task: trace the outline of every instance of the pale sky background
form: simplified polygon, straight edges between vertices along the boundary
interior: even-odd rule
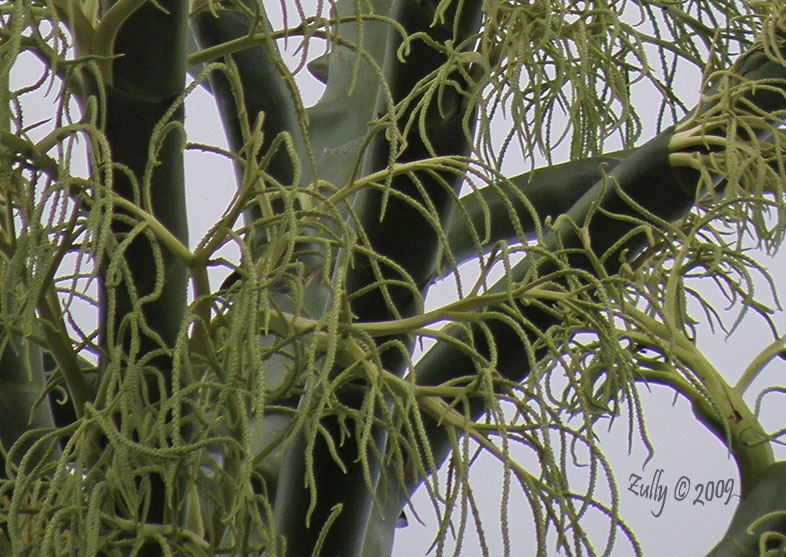
[[[738,500],[739,487],[736,467],[722,444],[693,417],[689,404],[681,398],[674,401],[673,390],[653,385],[649,390],[641,388],[648,434],[656,450],[654,457],[642,471],[646,452],[641,442],[635,438],[632,452],[628,454],[626,417],[622,416],[608,432],[598,425],[603,448],[613,470],[620,490],[621,514],[637,535],[645,555],[669,555],[673,557],[702,555],[717,542],[725,530]],[[186,154],[190,239],[192,246],[196,245],[210,226],[223,213],[234,193],[234,175],[229,162],[219,156],[192,151]],[[699,345],[732,385],[753,357],[772,341],[760,318],[753,317],[746,320],[728,341],[720,331],[713,337],[705,327],[700,330]],[[485,535],[492,555],[500,555],[502,551],[499,517],[501,486],[501,468],[492,458],[484,455],[479,458],[473,469],[473,485],[479,502]],[[226,147],[226,143],[212,99],[202,88],[197,88],[188,99],[186,124],[189,141]],[[432,504],[422,489],[414,498],[414,506],[426,526],[421,526],[409,512],[409,526],[398,531],[394,555],[409,556],[426,555],[436,529]],[[514,488],[511,493],[509,523],[513,555],[533,555],[533,525],[526,499]],[[657,470],[662,470],[660,483],[669,489],[662,515],[655,517],[660,505],[627,492],[630,474],[642,475],[642,483],[649,482]],[[733,479],[735,495],[728,504],[717,500],[701,505],[692,504],[696,484]],[[756,394],[765,386],[784,383],[785,362],[776,359],[749,390],[748,402],[752,406]],[[25,100],[26,122],[32,123],[51,116],[54,93],[46,98],[32,94]],[[786,423],[786,410],[775,398],[765,399],[762,421],[766,429],[776,429]],[[29,83],[40,75],[34,58],[26,57],[13,71],[14,87]],[[317,100],[322,86],[304,70],[298,77],[306,106]],[[437,307],[455,298],[455,286],[447,283],[433,287],[428,299],[428,307]],[[607,536],[608,521],[589,514],[586,525],[594,534],[599,553]],[[481,554],[471,523],[459,554],[470,557]],[[691,481],[690,494],[685,501],[674,500],[674,486],[682,475]],[[786,276],[781,255],[765,264],[780,267],[774,275],[786,293]],[[523,161],[509,158],[503,170],[514,176],[529,168]],[[618,542],[611,554],[615,556],[633,555],[631,548],[617,533]],[[687,91],[698,91],[699,75],[687,75],[679,84]],[[586,472],[576,468],[571,480],[580,483]],[[212,287],[217,287],[222,279],[220,272],[211,277]],[[785,449],[775,446],[776,458],[785,458]],[[311,48],[314,55],[321,53],[321,45],[315,41]],[[236,261],[238,256],[229,249],[223,255]],[[775,319],[785,329],[786,320],[782,314]],[[548,555],[559,555],[551,543]],[[292,39],[289,44],[290,54],[298,42]],[[643,133],[642,142],[652,136],[651,131]],[[35,137],[47,134],[45,125]],[[503,135],[505,122],[497,122]],[[648,100],[643,97],[637,106],[643,106]],[[270,3],[271,11],[276,11],[277,3]],[[272,12],[274,28],[278,25]]]

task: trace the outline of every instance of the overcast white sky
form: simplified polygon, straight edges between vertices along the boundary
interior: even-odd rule
[[[682,398],[674,402],[672,390],[654,385],[649,391],[641,388],[649,436],[656,450],[655,456],[642,471],[646,453],[637,438],[629,455],[627,445],[627,425],[624,417],[607,433],[601,435],[602,443],[617,479],[623,516],[639,537],[645,555],[700,556],[714,545],[725,530],[737,501],[734,496],[728,504],[716,500],[700,505],[691,503],[696,494],[696,484],[733,479],[735,495],[739,493],[736,467],[721,444],[693,417],[689,406]],[[211,224],[219,218],[234,193],[234,176],[229,162],[214,155],[190,152],[186,154],[187,168],[187,192],[192,246],[198,242]],[[752,358],[770,342],[769,333],[756,318],[747,320],[727,342],[721,334],[712,336],[703,328],[699,345],[733,384]],[[484,519],[484,532],[492,555],[502,554],[499,513],[501,488],[500,467],[490,458],[482,456],[474,467],[474,487]],[[226,146],[212,99],[200,87],[188,99],[186,124],[190,141]],[[410,515],[410,526],[398,531],[394,555],[425,555],[436,529],[431,503],[424,493],[418,493],[414,502],[417,512],[426,525],[422,526]],[[533,527],[527,503],[514,488],[510,505],[509,525],[514,556],[532,554]],[[661,516],[655,517],[661,504],[635,496],[626,490],[631,473],[642,476],[641,483],[648,483],[660,469],[660,484],[669,488]],[[754,397],[765,385],[783,383],[786,362],[777,359],[749,391]],[[28,124],[49,116],[54,96],[46,99],[30,96],[26,105]],[[786,412],[772,399],[764,407],[764,426],[772,429],[786,423]],[[299,77],[305,103],[310,104],[320,96],[320,85],[304,71]],[[31,57],[14,70],[15,87],[28,82],[39,74]],[[455,296],[454,288],[448,284],[433,288],[428,301],[431,308],[441,305]],[[691,480],[690,494],[683,502],[674,499],[675,483],[683,476]],[[481,555],[476,536],[469,532],[459,554],[466,556]],[[608,526],[605,520],[595,520],[589,515],[587,524],[598,522],[593,526],[599,545],[605,540]],[[528,169],[523,162],[510,159],[504,170],[516,175]],[[625,556],[633,554],[626,542],[620,540],[612,555]],[[780,256],[776,276],[781,287],[786,287],[786,273]],[[699,89],[698,75],[679,81],[689,89]],[[579,484],[585,472],[577,468],[574,478]],[[775,447],[778,458],[786,456],[783,448]],[[222,277],[214,276],[210,281],[217,287]],[[786,321],[781,314],[777,320],[785,328]],[[229,250],[225,256],[237,259]],[[290,41],[290,51],[297,42]]]

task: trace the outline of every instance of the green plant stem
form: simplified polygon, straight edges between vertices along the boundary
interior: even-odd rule
[[[43,320],[42,329],[47,342],[47,347],[57,363],[60,371],[63,375],[70,395],[73,401],[73,407],[78,419],[82,416],[85,403],[93,400],[93,394],[86,381],[77,356],[73,349],[54,288],[50,287],[38,305],[39,313]]]
[[[691,400],[695,415],[725,444],[736,459],[740,474],[742,495],[748,494],[764,472],[774,462],[774,455],[766,433],[738,390],[727,384],[723,377],[695,346],[680,332],[670,328],[633,307],[627,307],[626,311],[648,334],[626,331],[625,335],[643,346],[650,346],[664,354],[672,352],[698,380],[706,391],[707,398],[691,396],[691,391],[679,391]],[[659,338],[660,343],[653,345],[652,336]]]
[[[780,461],[770,465],[753,488],[738,505],[728,528],[723,537],[713,549],[708,553],[706,557],[758,557],[762,555],[776,555],[782,552],[784,535],[786,535],[786,503],[786,462]]]
[[[110,1],[102,3],[104,14],[99,47],[109,49],[111,68],[104,70],[104,83],[94,83],[92,94],[106,101],[97,103],[104,110],[99,119],[115,165],[110,186],[115,194],[152,215],[156,222],[137,222],[143,215],[117,208],[112,218],[111,231],[116,241],[99,268],[99,341],[103,352],[99,367],[100,401],[114,407],[116,400],[104,400],[107,373],[121,373],[144,357],[145,365],[155,368],[155,374],[140,374],[138,382],[128,389],[150,406],[145,408],[152,416],[173,392],[173,353],[185,316],[188,279],[186,249],[188,239],[183,160],[184,141],[182,96],[185,84],[186,37],[189,3],[181,0],[160,0],[142,3],[135,0]],[[168,498],[163,474],[157,471],[146,474],[150,492],[144,521],[163,524],[180,519],[170,502],[178,501],[179,493],[187,493],[187,487],[180,482],[170,483],[178,493]],[[162,550],[152,537],[142,541],[141,555],[155,555]],[[123,425],[139,423],[147,417],[120,414]],[[169,242],[177,255],[160,246],[159,236]],[[190,439],[192,432],[185,425],[180,433],[184,439]],[[158,237],[153,231],[157,226],[161,224]]]
[[[786,335],[785,335],[774,341],[758,354],[750,363],[738,381],[734,388],[742,396],[748,388],[765,367],[768,364],[776,357],[783,353],[784,347],[786,347]]]
[[[308,109],[308,134],[317,162],[319,178],[338,186],[340,192],[350,189],[358,176],[363,152],[370,138],[369,124],[374,118],[378,91],[386,86],[382,70],[388,33],[394,21],[387,18],[393,0],[374,0],[358,4],[353,0],[340,0],[333,6],[335,22],[330,34],[331,47],[327,55],[319,60],[324,64],[327,74],[319,77],[326,85],[324,93],[316,104]]]
[[[148,0],[114,0],[103,15],[93,37],[92,46],[93,53],[102,58],[100,62],[104,79],[107,84],[113,85],[112,58],[116,53],[114,48],[117,35],[124,23],[138,10],[148,2]]]
[[[28,438],[23,445],[14,446],[29,429],[54,428],[53,414],[47,400],[39,400],[46,381],[44,370],[42,350],[34,340],[15,333],[4,315],[4,328],[0,330],[0,445],[0,479],[5,480],[17,475],[6,473],[20,463],[33,439]],[[3,102],[0,106],[0,184],[9,185],[14,181],[13,157],[8,155],[19,155],[20,151],[36,152],[34,147],[28,150],[28,143],[10,134],[10,106]],[[3,285],[2,297],[13,291],[16,277],[8,271],[9,261],[13,255],[15,242],[13,209],[7,192],[0,191],[0,205],[5,206],[0,221],[0,237],[3,241],[3,251],[0,255],[0,268]],[[0,95],[8,99],[10,65],[0,56],[3,68],[0,78]],[[53,461],[59,454],[59,450],[46,451],[40,446],[30,460],[37,466],[42,458]],[[7,516],[0,528],[0,537],[8,532]],[[12,449],[16,457],[6,463],[6,458]],[[65,360],[71,354],[63,353]],[[45,305],[48,300],[44,300],[39,305]],[[81,374],[74,379],[77,384]],[[47,326],[46,333],[51,334]]]
[[[459,264],[481,253],[486,253],[500,240],[517,244],[535,237],[548,217],[554,219],[564,213],[624,157],[628,155],[628,150],[606,155],[562,163],[537,169],[482,188],[460,198],[459,206],[448,223],[446,233],[450,253]],[[443,260],[443,267],[446,271],[450,269]]]
[[[195,258],[180,238],[177,237],[171,232],[155,216],[144,210],[132,202],[118,195],[113,193],[112,196],[113,203],[119,208],[137,217],[149,227],[155,235],[158,241],[174,256],[180,260],[183,264],[188,265],[192,264]]]

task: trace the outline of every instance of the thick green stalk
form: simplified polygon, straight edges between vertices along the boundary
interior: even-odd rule
[[[255,258],[267,257],[272,251],[270,242],[275,236],[274,226],[254,225],[267,216],[281,213],[286,209],[280,188],[300,187],[312,183],[312,172],[297,106],[293,98],[292,89],[282,75],[277,47],[273,39],[263,39],[262,43],[233,53],[224,61],[233,65],[237,72],[235,81],[222,72],[214,70],[208,77],[211,91],[217,103],[228,142],[232,151],[246,157],[246,163],[236,165],[238,182],[245,185],[263,158],[267,160],[263,171],[278,184],[255,184],[255,189],[276,192],[267,208],[271,213],[265,214],[257,203],[244,212],[244,217],[254,236]],[[206,10],[191,16],[191,29],[198,47],[208,49],[248,35],[253,22],[246,13],[233,10],[220,10],[217,17]],[[303,265],[301,280],[322,267],[323,259],[319,246],[304,242],[298,245],[293,259]],[[265,480],[265,491],[269,497],[275,497],[281,454],[277,451],[262,458],[256,469]],[[267,437],[272,439],[289,427],[289,414],[273,412],[253,418]],[[264,384],[273,391],[289,373],[287,358],[266,361]],[[306,289],[303,310],[317,316],[324,310],[326,294],[315,279]],[[287,284],[279,283],[272,288],[275,292],[268,294],[281,311],[295,311]],[[293,222],[284,218],[278,230],[285,234],[295,232],[287,227]],[[282,143],[274,144],[285,135],[291,141],[295,156]],[[251,138],[257,118],[262,118],[259,130],[263,138]],[[225,466],[231,477],[236,463],[227,457]],[[238,277],[239,270],[224,283],[225,288],[230,286]],[[314,230],[297,230],[299,236],[309,236]],[[257,153],[251,153],[248,146],[255,142],[259,148]],[[275,342],[276,336],[271,336],[259,342]],[[278,149],[266,159],[271,148]],[[289,401],[277,401],[285,405]]]
[[[313,235],[314,229],[291,230],[295,217],[288,215],[279,226],[252,226],[257,222],[286,210],[285,194],[280,188],[302,187],[313,183],[313,173],[301,119],[293,96],[292,85],[282,77],[280,56],[273,39],[264,39],[262,43],[233,53],[227,60],[236,67],[238,82],[235,86],[224,72],[212,71],[208,77],[211,91],[217,103],[230,149],[248,159],[244,165],[235,165],[238,183],[247,185],[249,176],[253,176],[262,160],[266,161],[262,171],[277,184],[258,183],[252,185],[256,192],[262,189],[270,193],[267,215],[257,202],[252,204],[244,212],[245,223],[252,227],[254,256],[259,257],[264,248],[276,235],[275,229],[284,234]],[[191,18],[191,31],[199,48],[208,49],[248,35],[251,30],[252,22],[247,14],[233,10],[220,10],[217,17],[207,11],[196,12]],[[292,258],[303,265],[302,276],[306,277],[323,266],[322,247],[308,242],[300,242]],[[326,294],[314,280],[305,301],[307,309],[312,316],[320,315],[325,305]],[[261,125],[256,133],[261,133],[261,137],[251,138],[257,118],[262,118]],[[236,272],[224,283],[228,286],[238,277]],[[296,202],[289,210],[305,209]],[[259,147],[257,152],[251,153],[251,144]],[[291,152],[286,146],[291,143]],[[242,106],[237,105],[242,98]]]
[[[34,406],[45,384],[43,356],[39,347],[22,336],[12,333],[7,322],[4,329],[0,331],[0,443],[3,451],[0,455],[0,478],[7,478],[5,455],[27,430],[54,426],[53,416],[45,398],[40,405]],[[7,301],[17,288],[16,273],[9,272],[9,253],[0,250],[0,293]],[[6,144],[0,144],[0,183],[7,187],[14,182],[13,162],[17,155]],[[0,191],[0,237],[3,241],[2,247],[7,248],[6,242],[12,242],[8,234],[12,229],[12,213],[4,204],[12,202]],[[0,55],[0,91],[5,99],[9,98],[9,73],[12,65],[7,55]],[[0,105],[0,131],[10,136],[10,108],[7,102]],[[28,439],[24,447],[16,447],[16,455],[23,456],[34,439]],[[37,462],[45,455],[39,449],[31,462]],[[13,464],[18,465],[21,458],[15,458]]]
[[[5,345],[0,348],[0,438],[4,453],[8,451],[24,433],[33,429],[54,427],[55,423],[46,397],[37,404],[45,383],[42,352],[35,343],[10,335],[1,341]],[[55,459],[59,454],[59,447],[50,452],[42,445],[28,461],[37,464],[42,458]],[[17,466],[36,438],[28,436],[24,444],[14,448],[13,464]],[[5,456],[0,453],[0,478],[7,478]]]
[[[159,3],[168,13],[151,3],[145,4],[130,16],[119,30],[114,45],[114,53],[120,56],[112,63],[112,82],[106,84],[106,111],[102,116],[104,131],[110,147],[113,162],[127,167],[134,179],[117,167],[114,173],[113,191],[152,213],[182,244],[188,245],[183,166],[183,136],[174,128],[156,138],[156,149],[151,154],[151,139],[155,130],[184,89],[187,3],[171,0]],[[117,345],[122,345],[127,355],[130,348],[130,323],[122,324],[132,313],[138,318],[139,303],[133,300],[155,292],[157,281],[164,281],[160,292],[140,307],[149,332],[143,332],[139,353],[160,352],[156,365],[165,376],[171,373],[168,352],[174,345],[185,312],[187,273],[186,264],[165,249],[160,248],[164,268],[157,267],[150,237],[143,233],[135,237],[122,255],[131,278],[130,283],[123,280],[109,296],[106,284],[117,280],[116,276],[106,277],[106,266],[102,273],[102,346],[110,350]],[[130,216],[117,210],[112,229],[119,242],[134,228]],[[169,117],[172,122],[183,122],[183,110],[180,106]],[[114,308],[108,307],[111,298]]]
[[[439,238],[437,229],[443,227],[454,207],[454,198],[463,180],[463,173],[417,172],[412,175],[394,176],[388,185],[395,195],[373,187],[361,190],[353,202],[353,223],[364,237],[364,243],[378,255],[390,259],[403,270],[411,287],[387,287],[385,295],[379,287],[358,296],[358,291],[381,280],[403,278],[390,265],[380,264],[379,276],[374,268],[376,263],[361,253],[353,253],[352,265],[347,269],[345,285],[354,317],[363,321],[375,321],[413,314],[435,273]],[[288,555],[309,555],[317,543],[323,526],[332,515],[335,519],[323,540],[322,553],[333,555],[361,555],[372,503],[368,482],[376,483],[380,465],[370,458],[366,470],[355,439],[346,440],[340,445],[342,425],[337,417],[328,416],[320,424],[336,445],[336,455],[321,436],[317,436],[312,455],[313,469],[312,481],[316,492],[316,507],[310,512],[309,491],[304,487],[308,473],[303,454],[306,442],[302,434],[288,449],[284,460],[292,465],[283,468],[275,507],[279,530],[286,540]],[[449,77],[455,85],[434,95],[418,115],[408,98],[421,80],[444,65],[448,57],[421,39],[411,41],[404,62],[398,56],[403,37],[395,30],[388,33],[384,70],[389,91],[380,91],[377,107],[379,115],[386,114],[401,128],[410,123],[405,135],[406,146],[394,142],[390,133],[377,132],[369,145],[362,168],[362,176],[388,168],[392,154],[399,163],[443,155],[464,155],[468,152],[474,118],[467,114],[472,85],[457,71]],[[436,2],[401,0],[393,3],[390,16],[403,26],[407,34],[424,33],[437,43],[460,45],[476,33],[480,23],[481,2],[468,2],[451,7],[441,21],[434,22]],[[345,387],[335,395],[346,407],[359,409],[364,399],[362,387],[354,385]],[[383,365],[393,373],[402,374],[405,360],[397,350],[390,350],[382,354]],[[382,428],[373,432],[374,445],[382,452],[386,440]],[[431,212],[431,219],[426,219],[417,206]],[[389,112],[391,103],[398,106],[395,115]],[[399,339],[410,345],[410,339]],[[341,507],[337,518],[333,513]]]
[[[756,557],[762,555],[782,555],[785,546],[784,541],[786,534],[786,462],[781,461],[772,463],[752,489],[738,505],[727,530],[720,542],[708,553],[706,557]]]
[[[114,163],[126,168],[115,167],[112,187],[114,192],[149,212],[184,245],[188,245],[183,166],[184,137],[179,126],[171,126],[164,132],[158,131],[163,121],[182,124],[184,116],[182,104],[171,111],[184,89],[188,3],[181,0],[161,0],[142,4],[123,20],[113,40],[107,39],[115,58],[103,84],[106,97],[105,111],[100,116]],[[187,272],[186,263],[156,243],[152,236],[143,232],[130,238],[137,219],[130,214],[116,209],[111,229],[118,246],[125,245],[124,251],[110,253],[100,269],[101,345],[105,352],[100,366],[103,371],[109,363],[125,367],[128,362],[152,356],[145,364],[150,371],[141,395],[152,405],[168,395],[160,391],[157,377],[162,377],[165,391],[172,387],[172,351],[184,317],[186,304]],[[174,511],[168,512],[163,481],[157,474],[151,474],[152,495],[146,521],[160,523],[174,518]],[[103,5],[105,15],[121,2],[111,1]],[[156,544],[148,544],[144,551],[154,554],[159,550]],[[123,347],[120,361],[116,361],[117,347]]]
[[[311,169],[291,87],[282,76],[279,66],[280,60],[275,42],[266,38],[262,43],[233,53],[229,58],[236,67],[241,91],[234,91],[231,82],[223,72],[213,71],[208,77],[211,90],[215,98],[231,150],[246,157],[252,155],[248,151],[250,136],[257,118],[262,117],[263,123],[260,130],[263,136],[257,155],[260,159],[266,156],[280,134],[286,133],[291,139],[297,159],[291,156],[284,144],[279,144],[263,171],[283,186],[311,184]],[[191,16],[191,30],[199,48],[209,48],[249,35],[252,23],[246,13],[233,10],[220,10],[217,17],[208,11],[197,12]],[[264,216],[258,204],[253,204],[244,214],[247,225],[259,220]],[[259,161],[251,161],[244,166],[237,165],[238,182],[244,182],[244,173],[254,168]],[[255,246],[266,243],[266,231],[255,229]],[[283,201],[275,198],[271,204],[275,213],[283,210]],[[243,101],[242,107],[236,102],[240,97]]]
[[[19,465],[22,458],[36,439],[29,436],[24,443],[14,448],[12,462],[6,462],[6,454],[25,432],[31,429],[54,427],[54,420],[46,398],[36,405],[46,381],[43,364],[43,355],[40,347],[30,340],[12,331],[13,313],[3,315],[3,327],[0,331],[0,443],[2,447],[0,454],[0,479],[11,478],[6,469],[7,464]],[[19,291],[23,273],[13,272],[10,258],[14,257],[12,250],[15,240],[8,235],[13,229],[13,214],[8,205],[12,204],[11,185],[16,181],[14,163],[18,155],[3,142],[0,146],[0,183],[7,191],[0,190],[0,277],[0,295],[6,303],[1,304],[4,314],[15,293]],[[9,75],[12,65],[10,54],[17,54],[12,51],[0,54],[0,92],[5,100],[10,98]],[[0,133],[10,135],[10,104],[5,102],[0,105]],[[47,454],[44,447],[39,447],[29,462],[37,463],[43,458],[54,458],[60,453],[58,448]]]
[[[357,226],[374,252],[401,267],[407,276],[382,263],[376,272],[370,258],[356,254],[347,275],[346,285],[348,296],[382,279],[399,279],[412,284],[416,291],[424,292],[434,276],[439,238],[437,228],[442,228],[455,210],[454,197],[464,180],[464,173],[424,172],[394,176],[385,188],[366,187],[359,192],[353,204]],[[409,123],[404,146],[391,140],[391,133],[377,132],[367,151],[363,167],[363,176],[388,168],[393,150],[397,164],[446,155],[460,156],[468,153],[475,120],[467,97],[473,94],[473,85],[457,72],[448,78],[456,84],[434,94],[422,112],[415,113],[414,99],[408,99],[421,80],[444,65],[448,57],[421,39],[411,41],[405,63],[398,60],[402,39],[398,31],[391,31],[386,52],[385,72],[392,99],[381,93],[376,107],[379,114],[388,114],[390,100],[398,106],[404,101],[410,103],[402,110],[398,109],[394,119],[400,129]],[[436,3],[425,0],[421,2],[394,2],[391,14],[410,34],[426,33],[437,43],[461,44],[477,32],[481,15],[481,2],[468,2],[453,7],[444,16],[444,21],[432,25]],[[351,299],[352,314],[360,321],[377,321],[400,315],[411,315],[418,304],[418,295],[409,287],[387,287],[388,301],[379,287]],[[426,219],[420,210],[429,212],[432,219]]]
[[[621,152],[544,167],[510,178],[508,182],[486,186],[460,198],[460,207],[453,214],[446,227],[446,235],[451,254],[458,264],[477,256],[479,252],[487,254],[500,239],[515,244],[534,238],[538,227],[542,227],[546,218],[554,219],[567,211],[607,172],[616,166],[629,152]],[[476,242],[472,233],[474,229],[481,244]],[[443,266],[444,272],[450,272],[450,267]]]
[[[389,24],[380,21],[366,19],[359,21],[346,21],[335,25],[333,31],[334,41],[326,59],[318,59],[324,70],[321,78],[325,80],[326,88],[319,101],[308,109],[309,127],[309,138],[317,163],[319,177],[339,187],[344,186],[359,169],[360,159],[369,131],[368,123],[373,119],[381,77]],[[359,3],[354,0],[340,0],[335,5],[335,11],[332,16],[338,18],[351,18],[358,14],[364,15],[387,16],[393,0],[375,0]]]

